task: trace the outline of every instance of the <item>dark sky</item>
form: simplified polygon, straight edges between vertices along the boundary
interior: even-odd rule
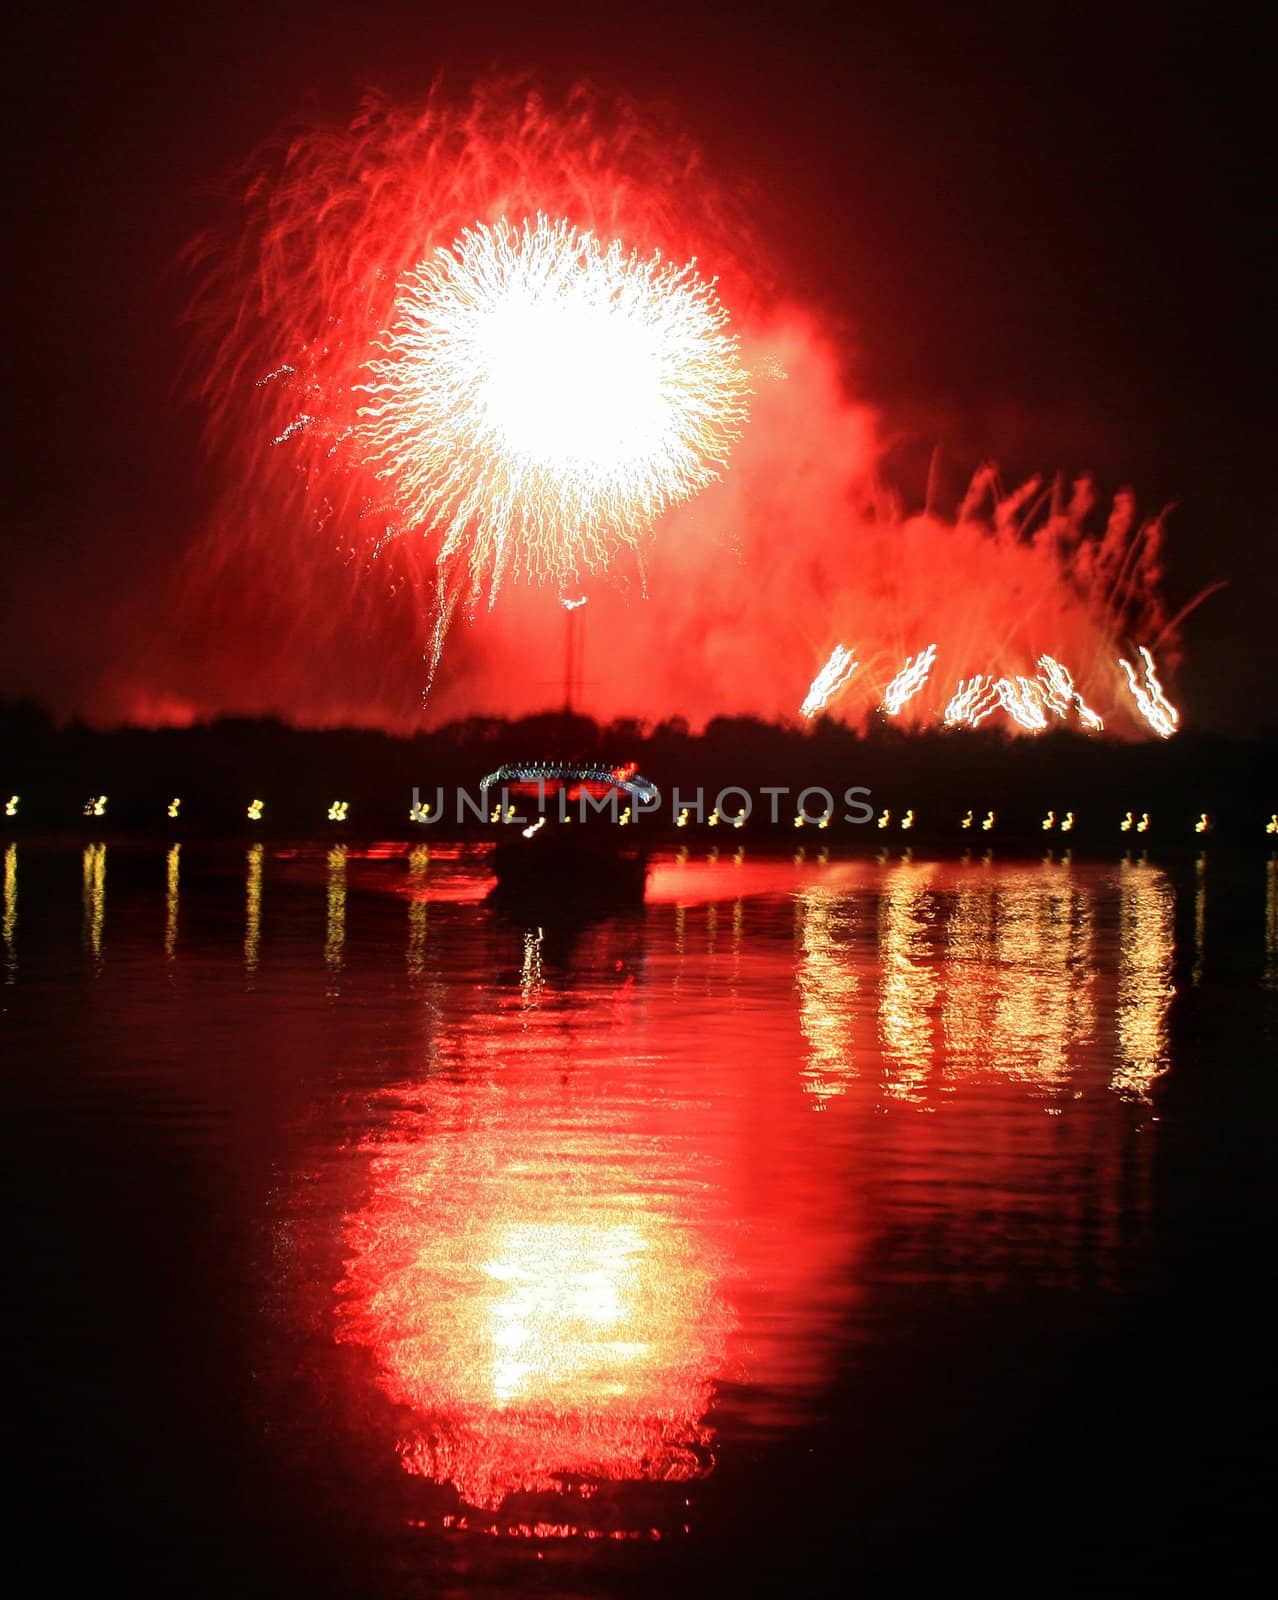
[[[1244,10],[1197,9],[1193,27],[1152,6],[1103,15],[1081,8],[635,6],[267,4],[183,9],[18,7],[8,50],[10,397],[0,656],[9,684],[55,683],[97,614],[148,564],[173,559],[200,520],[199,413],[183,404],[180,249],[207,218],[209,184],[294,113],[345,119],[365,85],[412,99],[442,71],[459,89],[490,68],[535,69],[552,90],[582,78],[674,107],[722,173],[750,172],[785,284],[842,330],[850,379],[898,432],[906,492],[933,442],[963,471],[992,456],[1006,472],[1094,469],[1106,490],[1130,481],[1147,509],[1174,498],[1167,587],[1174,605],[1217,576],[1231,581],[1187,626],[1182,698],[1199,721],[1227,730],[1278,724],[1265,696],[1273,677],[1278,555],[1273,497],[1271,57]]]

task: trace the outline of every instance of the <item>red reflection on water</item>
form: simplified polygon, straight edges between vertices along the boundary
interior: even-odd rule
[[[422,1424],[399,1443],[405,1469],[452,1485],[473,1506],[496,1508],[511,1493],[599,1479],[682,1479],[699,1474],[710,1435],[703,1421],[714,1377],[721,1366],[728,1315],[695,1228],[637,1195],[625,1196],[624,1174],[604,1160],[590,1174],[610,1194],[592,1194],[515,1124],[455,1141],[407,1146],[379,1158],[375,1196],[347,1235],[358,1252],[348,1276],[344,1336],[368,1343],[375,1353],[385,1394],[419,1414]],[[592,1152],[578,1144],[573,1157],[589,1165]]]
[[[540,1024],[540,975],[525,984],[517,1013],[498,1014],[495,1030],[462,1041],[466,1072],[410,1088],[372,1160],[372,1193],[345,1229],[349,1249],[339,1337],[370,1348],[384,1394],[414,1415],[397,1446],[406,1471],[455,1488],[470,1506],[495,1510],[514,1492],[589,1488],[604,1480],[684,1481],[706,1470],[711,1432],[705,1420],[714,1381],[722,1371],[732,1317],[722,1291],[723,1257],[713,1240],[715,1197],[698,1156],[674,1149],[669,1111],[626,1093],[604,1038]]]
[[[688,1480],[709,1471],[717,1438],[787,1427],[829,1378],[834,1358],[881,1282],[1103,1284],[1118,1281],[1147,1202],[1149,1145],[1132,1139],[1131,1122],[1167,1059],[1172,890],[1156,868],[1112,872],[1066,865],[738,863],[732,857],[665,867],[645,913],[557,944],[498,924],[476,925],[473,948],[410,921],[409,968],[453,977],[434,991],[430,1076],[396,1089],[387,1132],[367,1146],[370,1187],[346,1222],[338,1337],[370,1352],[381,1391],[396,1406],[397,1452],[407,1472],[458,1491],[465,1525],[511,1534],[556,1525],[578,1532],[577,1513],[511,1496]]]

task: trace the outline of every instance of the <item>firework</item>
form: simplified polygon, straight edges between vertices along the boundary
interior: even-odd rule
[[[997,688],[988,676],[978,674],[971,678],[960,681],[943,714],[944,725],[948,727],[966,726],[975,728],[995,709],[999,702]]]
[[[605,566],[670,507],[692,496],[720,472],[745,417],[747,381],[715,290],[690,265],[672,266],[655,254],[647,260],[570,225],[540,216],[529,222],[476,227],[405,275],[388,330],[368,368],[356,437],[365,461],[391,491],[401,527],[441,533],[440,565],[464,558],[473,595],[486,588],[491,598],[506,577],[565,583]]]
[[[1043,699],[1058,717],[1065,718],[1072,708],[1084,726],[1094,731],[1103,730],[1103,720],[1086,703],[1074,684],[1071,674],[1062,664],[1050,655],[1044,654],[1039,659],[1039,680]]]
[[[829,658],[814,679],[800,708],[800,714],[808,718],[813,718],[829,704],[833,697],[845,687],[858,664],[851,656],[850,651],[842,645],[836,645]]]
[[[1168,738],[1177,731],[1179,712],[1167,699],[1158,678],[1154,661],[1149,650],[1140,645],[1139,650],[1143,669],[1140,676],[1125,658],[1119,658],[1119,664],[1123,670],[1131,693],[1143,718],[1160,737]]]
[[[1047,727],[1047,721],[1042,709],[1039,687],[1027,678],[1018,676],[1014,679],[1000,678],[994,688],[998,701],[1017,725],[1030,732],[1038,732]]]
[[[904,706],[925,684],[935,661],[937,646],[933,643],[916,656],[909,658],[901,670],[887,687],[884,693],[882,708],[887,715],[896,716]]]
[[[782,294],[747,173],[725,173],[665,114],[579,88],[550,102],[528,80],[487,80],[460,98],[438,89],[411,106],[371,98],[345,126],[291,126],[252,157],[193,246],[192,369],[208,408],[217,487],[206,535],[182,570],[182,636],[164,647],[166,681],[189,715],[272,708],[299,719],[417,727],[423,654],[433,666],[449,638],[450,666],[431,692],[431,723],[484,709],[516,717],[545,707],[550,684],[529,662],[544,657],[556,600],[590,595],[591,635],[644,670],[602,673],[591,686],[589,711],[599,717],[791,716],[813,674],[812,628],[857,641],[866,666],[833,711],[862,726],[872,710],[922,726],[963,679],[1038,678],[1046,720],[1092,727],[1077,698],[1052,699],[1040,668],[1046,650],[1121,737],[1150,732],[1134,701],[1112,718],[1106,701],[1123,638],[1157,641],[1162,666],[1176,665],[1182,612],[1169,619],[1159,599],[1163,519],[1142,520],[1126,490],[1104,511],[1093,483],[1001,485],[996,468],[982,468],[953,510],[900,511],[908,486],[881,494],[884,441],[873,409],[847,389],[846,361],[822,312]],[[654,404],[641,339],[626,341],[617,309],[589,299],[589,284],[609,281],[640,310],[639,327],[673,363],[677,388]],[[128,690],[133,720],[164,718],[153,693]],[[931,647],[907,661],[896,640],[936,641],[930,676],[916,689]],[[994,720],[1016,735],[1026,730],[995,701]],[[501,292],[517,337],[499,341]],[[549,313],[522,324],[517,296]],[[885,688],[878,661],[907,667]],[[692,369],[673,354],[692,333]]]

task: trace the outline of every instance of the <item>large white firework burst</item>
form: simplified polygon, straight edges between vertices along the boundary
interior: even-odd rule
[[[478,225],[407,273],[399,286],[390,325],[366,367],[357,435],[366,461],[387,484],[403,527],[439,535],[439,564],[445,576],[464,559],[471,593],[493,596],[507,578],[569,583],[633,546],[662,512],[697,493],[722,470],[747,415],[748,379],[716,289],[689,263],[681,266],[627,252],[617,240],[605,245],[591,232],[540,215],[517,224]]]

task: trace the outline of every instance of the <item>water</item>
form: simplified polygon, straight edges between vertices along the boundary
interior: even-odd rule
[[[825,1592],[825,1572],[871,1591],[957,1576],[1070,1593],[1101,1583],[1243,1576],[1260,1551],[1268,1425],[1270,1187],[1263,1171],[1278,1020],[1278,866],[1272,861],[1073,863],[668,859],[655,868],[644,910],[567,929],[527,927],[487,906],[483,855],[418,850],[5,846],[0,1034],[10,1099],[17,1456],[43,1569],[184,1591],[374,1595]]]

